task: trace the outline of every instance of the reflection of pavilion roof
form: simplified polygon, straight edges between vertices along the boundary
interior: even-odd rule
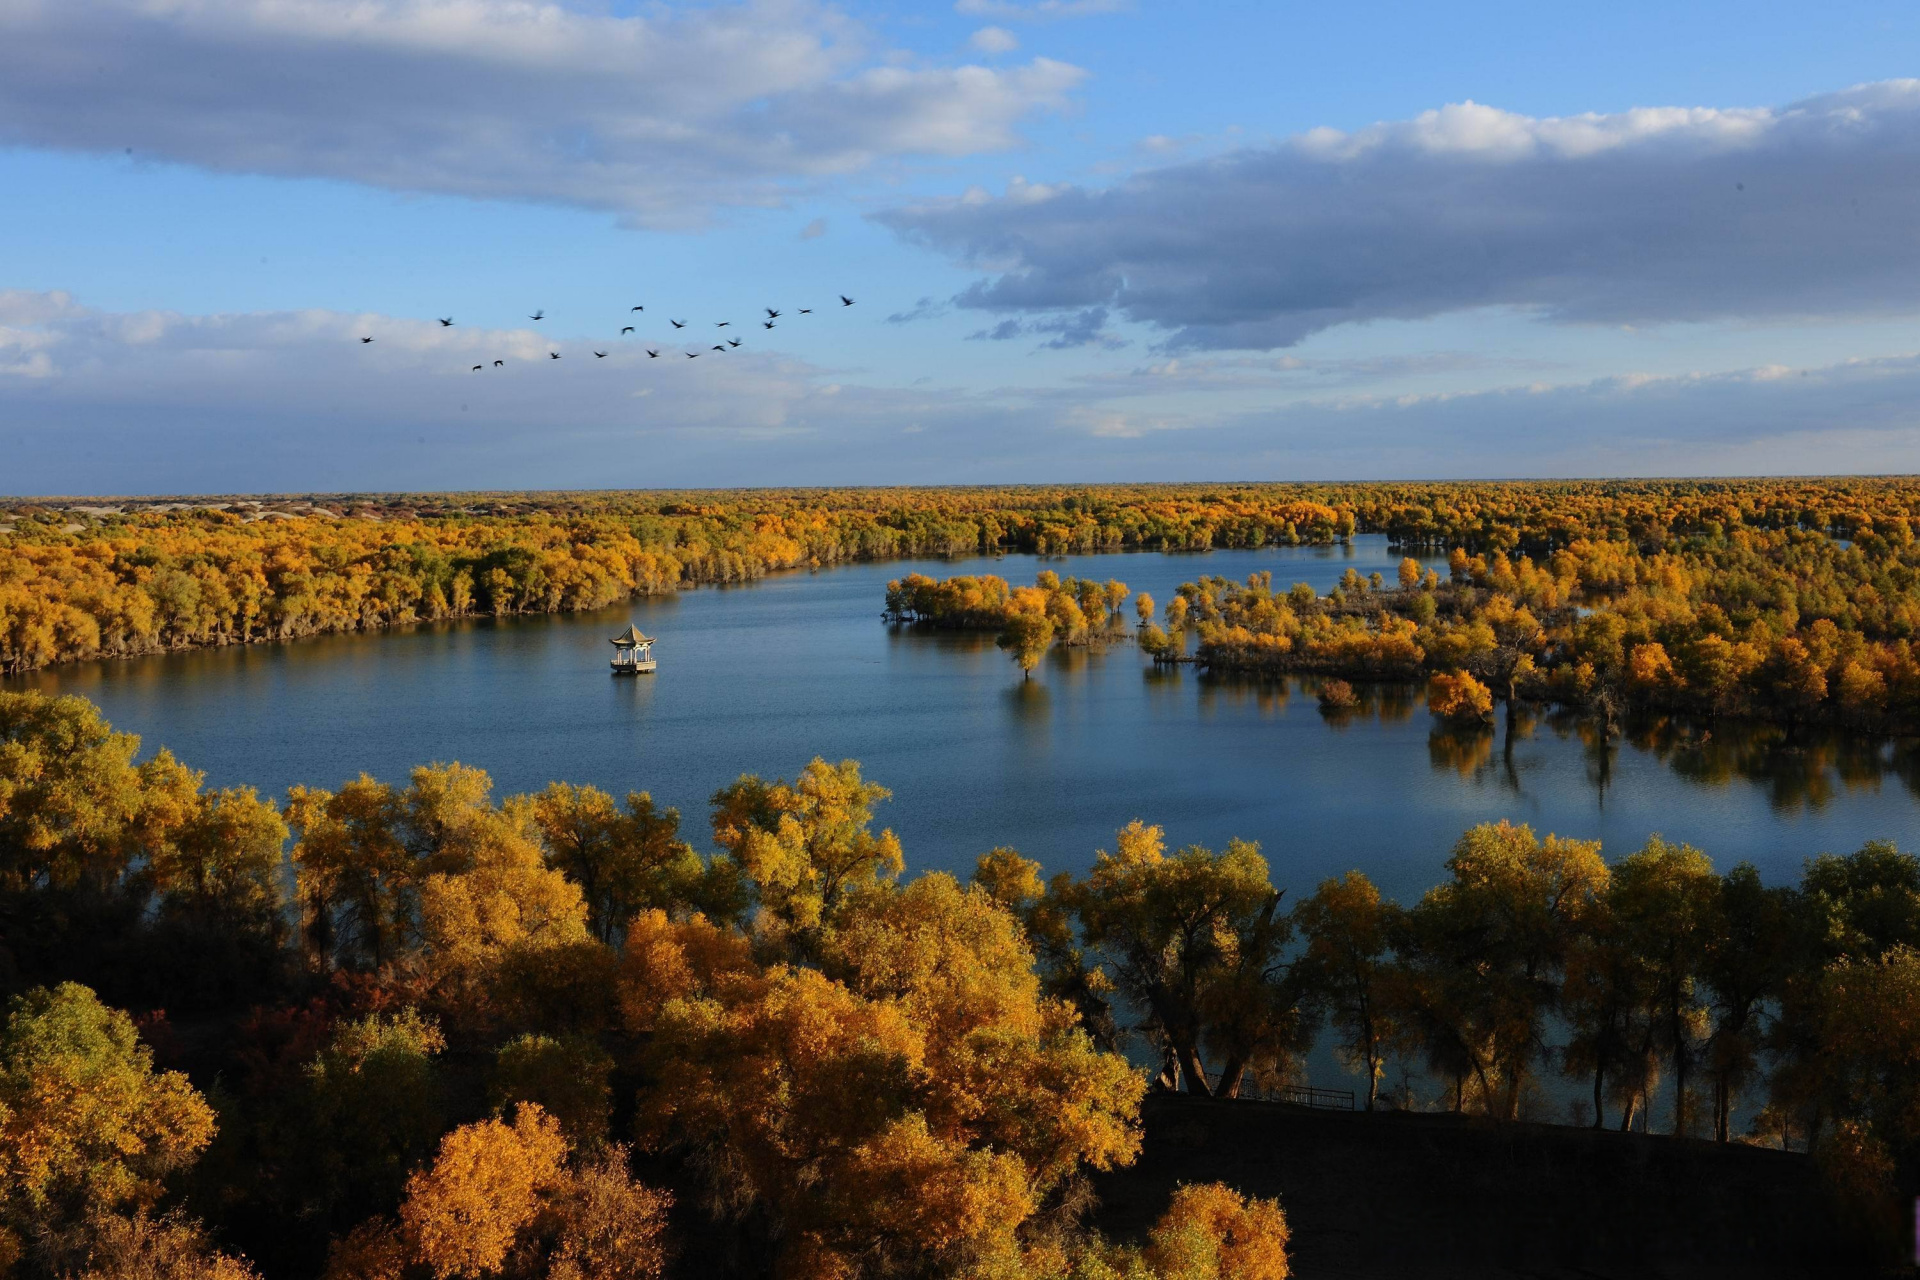
[[[630,624],[626,631],[611,639],[610,643],[619,646],[631,646],[649,644],[653,642],[651,638],[644,635],[634,626]]]

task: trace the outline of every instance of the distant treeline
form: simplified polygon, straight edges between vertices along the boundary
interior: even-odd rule
[[[164,751],[146,761],[82,699],[0,693],[0,982],[16,995],[0,1033],[0,1270],[27,1276],[327,1276],[335,1280],[651,1277],[669,1264],[720,1276],[1282,1279],[1288,1229],[1278,1207],[1216,1185],[1186,1188],[1143,1245],[1114,1244],[1086,1229],[1085,1174],[1136,1159],[1138,1106],[1156,1061],[1160,1086],[1230,1097],[1301,1081],[1303,1055],[1324,1035],[1364,1081],[1365,1101],[1549,1119],[1548,1082],[1577,1081],[1587,1123],[1810,1148],[1863,1225],[1892,1240],[1920,1171],[1920,861],[1886,843],[1808,861],[1797,885],[1767,885],[1745,864],[1720,874],[1701,851],[1658,839],[1610,863],[1596,844],[1494,823],[1462,835],[1440,884],[1402,908],[1355,871],[1289,901],[1255,843],[1168,850],[1161,829],[1133,821],[1085,875],[1054,875],[1009,848],[983,853],[968,884],[939,873],[905,879],[901,843],[872,819],[886,793],[850,762],[813,761],[791,783],[743,776],[712,796],[710,853],[691,847],[673,810],[564,783],[497,802],[485,773],[453,763],[422,766],[400,788],[362,776],[332,790],[296,786],[281,804],[243,788],[214,790]]]
[[[1334,540],[1352,533],[1352,516],[1287,490],[1133,486],[1092,489],[913,489],[403,498],[60,507],[18,504],[0,514],[0,672],[22,672],[58,662],[386,627],[445,618],[586,610],[690,585],[749,581],[778,570],[915,556],[957,556],[1004,550],[1048,554],[1143,549],[1186,550]]]
[[[777,570],[859,561],[1013,551],[1047,555],[1137,549],[1184,551],[1337,541],[1357,531],[1386,533],[1399,547],[1546,561],[1556,553],[1617,558],[1651,572],[1664,557],[1695,568],[1700,546],[1732,547],[1729,614],[1778,602],[1782,586],[1758,567],[1831,553],[1835,571],[1785,588],[1797,615],[1848,629],[1844,614],[1857,610],[1863,634],[1909,637],[1916,616],[1913,524],[1920,516],[1920,482],[1902,478],[1837,480],[1315,485],[1167,485],[426,495],[338,495],[297,498],[16,502],[0,507],[0,672],[19,672],[65,661],[393,626],[450,617],[591,609],[688,585],[746,581]]]

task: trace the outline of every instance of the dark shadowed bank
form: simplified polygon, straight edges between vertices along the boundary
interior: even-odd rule
[[[1880,1275],[1835,1209],[1812,1161],[1801,1153],[1434,1113],[1318,1111],[1284,1104],[1153,1094],[1142,1105],[1146,1139],[1138,1162],[1095,1178],[1101,1229],[1118,1238],[1145,1234],[1178,1185],[1220,1179],[1253,1196],[1279,1198],[1291,1228],[1290,1258],[1297,1280],[1783,1280],[1827,1280]]]

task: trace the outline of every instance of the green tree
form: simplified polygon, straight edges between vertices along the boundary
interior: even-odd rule
[[[346,969],[380,969],[410,943],[416,905],[416,865],[401,837],[402,804],[391,787],[364,774],[335,793],[297,785],[289,790],[286,818],[296,837],[292,852],[305,941],[314,963]]]
[[[1456,1042],[1466,1055],[1489,1104],[1513,1119],[1534,1061],[1545,1051],[1545,1025],[1557,1002],[1561,974],[1581,924],[1607,886],[1608,873],[1597,843],[1536,836],[1529,827],[1503,823],[1480,825],[1463,834],[1447,863],[1450,880],[1430,891],[1414,910],[1415,961],[1426,973],[1430,1013],[1447,1027],[1435,1043]]]
[[[141,950],[149,962],[167,975],[164,989],[154,994],[174,1012],[230,1005],[268,990],[281,968],[285,934],[281,882],[288,829],[277,808],[245,786],[200,793],[196,774],[194,795],[176,824],[146,846],[145,883],[155,896],[148,940]]]
[[[555,1037],[529,1033],[499,1048],[490,1097],[497,1110],[505,1111],[517,1103],[534,1103],[556,1120],[575,1149],[591,1149],[607,1141],[611,1102],[612,1058],[592,1040],[578,1035]]]
[[[655,907],[672,912],[697,896],[704,869],[698,854],[678,836],[680,819],[677,809],[657,807],[648,792],[629,793],[622,810],[607,793],[596,788],[556,782],[534,798],[532,812],[540,830],[550,864],[579,885],[588,907],[590,929],[603,944],[616,945],[636,911]]]
[[[890,829],[873,834],[873,806],[892,797],[887,788],[863,780],[858,762],[850,759],[834,765],[816,757],[791,786],[746,775],[712,796],[714,840],[728,852],[751,882],[762,905],[789,928],[814,931],[827,921],[845,894],[864,886],[891,880],[905,868],[901,845]]]
[[[1294,924],[1306,943],[1304,962],[1307,984],[1339,1036],[1341,1055],[1350,1067],[1360,1070],[1367,1081],[1365,1110],[1374,1111],[1388,1048],[1399,1036],[1395,1005],[1391,944],[1398,927],[1399,908],[1384,899],[1365,874],[1356,870],[1336,879],[1327,879],[1292,911]]]
[[[1688,1079],[1706,1028],[1707,1010],[1701,982],[1712,943],[1720,928],[1721,882],[1706,854],[1685,844],[1675,845],[1653,835],[1644,847],[1615,866],[1610,894],[1612,911],[1639,972],[1652,1047],[1664,1053],[1670,1066],[1675,1092],[1674,1134],[1686,1134],[1689,1124]]]
[[[1030,679],[1032,670],[1037,666],[1052,644],[1057,629],[1054,619],[1045,615],[1021,612],[1011,616],[996,640],[997,647],[1010,653],[1022,671],[1024,678]]]
[[[1243,983],[1250,964],[1268,959],[1248,952],[1270,936],[1279,900],[1256,844],[1235,840],[1221,853],[1192,845],[1167,858],[1162,829],[1135,820],[1117,834],[1115,852],[1099,851],[1094,867],[1075,890],[1074,905],[1088,946],[1108,959],[1118,988],[1146,1015],[1148,1026],[1174,1053],[1191,1093],[1212,1093],[1199,1053],[1209,1026],[1208,1005],[1216,987],[1232,982],[1241,1000],[1225,1001],[1215,1016],[1240,1012],[1259,985]],[[1224,1063],[1220,1083],[1234,1089],[1247,1063],[1244,1057]]]
[[[1797,904],[1792,890],[1764,886],[1755,867],[1742,861],[1719,882],[1719,900],[1703,955],[1701,974],[1711,992],[1711,1030],[1704,1048],[1704,1064],[1712,1083],[1713,1124],[1716,1141],[1729,1142],[1732,1112],[1740,1092],[1757,1076],[1766,1041],[1766,1010],[1781,996],[1795,957],[1794,947],[1782,943],[1792,935]]]
[[[167,1176],[189,1164],[214,1136],[214,1114],[182,1074],[154,1071],[151,1057],[127,1014],[103,1006],[89,989],[70,982],[53,989],[37,988],[13,999],[0,1040],[0,1261],[26,1252],[47,1265],[82,1251],[99,1222],[129,1207],[143,1210],[157,1200]]]
[[[440,1096],[434,1061],[446,1043],[436,1023],[409,1007],[387,1018],[376,1014],[338,1026],[326,1048],[307,1065],[303,1116],[285,1158],[305,1167],[307,1187],[301,1198],[330,1216],[336,1224],[350,1223],[396,1203],[407,1175],[430,1150],[440,1131]]]
[[[1613,915],[1609,896],[1603,896],[1583,921],[1567,955],[1561,989],[1560,1009],[1571,1033],[1561,1055],[1568,1074],[1591,1078],[1592,1127],[1603,1128],[1609,1088],[1628,1095],[1621,1128],[1626,1130],[1645,1070],[1630,1070],[1636,1045],[1644,1044],[1645,1036],[1640,1033],[1645,1000],[1640,984],[1641,973]]]
[[[140,744],[136,736],[114,732],[93,704],[80,697],[0,692],[0,889],[14,893],[86,885],[100,892],[113,884],[127,866],[127,835],[142,807],[140,776],[131,762]]]
[[[1891,841],[1871,841],[1853,854],[1842,856],[1824,854],[1808,861],[1802,873],[1801,892],[1819,930],[1822,949],[1829,958],[1849,957],[1875,959],[1897,945],[1920,947],[1920,857],[1900,852]]]

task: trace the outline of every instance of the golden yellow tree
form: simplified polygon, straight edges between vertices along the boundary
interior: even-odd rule
[[[1486,686],[1466,672],[1437,672],[1430,678],[1427,694],[1428,708],[1435,716],[1459,724],[1483,723],[1490,717],[1492,708],[1492,693]]]
[[[498,1117],[459,1127],[444,1137],[434,1160],[409,1178],[396,1227],[383,1219],[372,1219],[335,1243],[326,1272],[327,1280],[397,1280],[421,1270],[440,1280],[503,1276],[518,1280],[656,1280],[667,1262],[666,1214],[672,1198],[631,1178],[627,1147],[607,1145],[584,1157],[573,1156],[557,1122],[533,1104],[521,1104],[510,1123]]]
[[[1290,1273],[1287,1249],[1291,1233],[1277,1201],[1248,1198],[1218,1183],[1182,1186],[1152,1233],[1144,1260],[1162,1280],[1286,1280]]]
[[[1142,1083],[1122,1059],[1095,1051],[1068,1007],[1041,997],[1019,924],[986,893],[934,875],[899,889],[872,883],[848,896],[821,942],[820,969],[757,964],[744,937],[698,919],[675,923],[657,911],[637,918],[628,940],[623,996],[633,1030],[645,1032],[651,1086],[640,1094],[639,1132],[647,1146],[691,1146],[731,1173],[733,1194],[764,1209],[781,1228],[775,1261],[789,1275],[960,1269],[1017,1254],[1017,1229],[1073,1169],[1126,1163],[1138,1147],[1133,1121]]]
[[[497,1118],[461,1127],[444,1137],[432,1166],[411,1176],[400,1212],[405,1235],[417,1257],[441,1280],[456,1276],[474,1279],[500,1271],[515,1241],[540,1211],[543,1195],[562,1179],[568,1146],[558,1123],[534,1104],[522,1103],[511,1125]]]

